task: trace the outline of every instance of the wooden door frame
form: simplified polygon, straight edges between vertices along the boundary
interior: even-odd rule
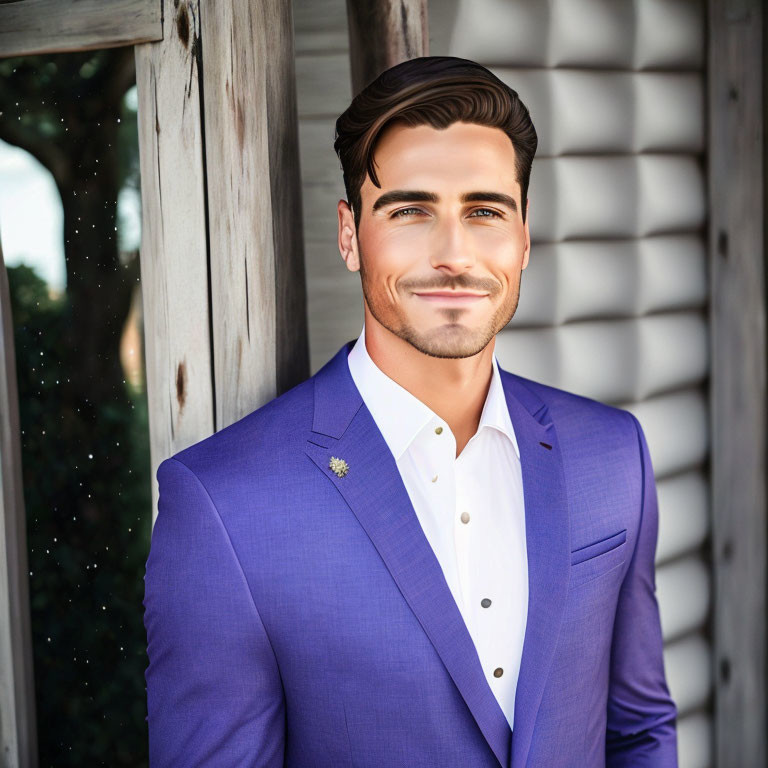
[[[157,513],[156,467],[167,457],[232,422],[308,377],[309,365],[294,61],[292,6],[290,0],[251,0],[222,4],[207,0],[9,0],[0,1],[0,57],[135,46],[142,203],[142,242],[140,251],[152,473],[153,524]],[[0,421],[2,489],[0,556],[0,588],[0,681],[10,695],[0,698],[0,752],[11,767],[36,768],[37,758],[27,567],[20,451],[6,448],[19,438],[16,380],[7,291],[0,290],[4,366],[0,366],[0,411],[17,417]]]
[[[16,56],[79,51],[133,45],[146,42],[162,40],[162,0],[51,0],[0,0],[0,58]]]

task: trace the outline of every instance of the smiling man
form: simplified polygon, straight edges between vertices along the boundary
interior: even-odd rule
[[[361,92],[337,121],[336,143],[348,199],[338,202],[338,245],[347,269],[360,272],[364,312],[363,330],[310,379],[225,429],[163,461],[158,470],[160,499],[144,584],[149,663],[146,673],[151,765],[352,768],[503,766],[507,768],[631,766],[676,767],[676,711],[665,680],[654,571],[658,518],[653,470],[644,434],[633,414],[505,371],[494,356],[495,338],[514,315],[530,250],[527,190],[537,139],[529,113],[514,91],[477,63],[453,57],[421,57],[390,68]]]

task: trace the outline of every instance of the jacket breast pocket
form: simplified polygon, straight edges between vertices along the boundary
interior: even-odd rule
[[[580,548],[571,552],[570,587],[575,587],[598,578],[620,566],[625,562],[626,557],[627,541],[626,537],[627,531],[623,529],[615,534]]]

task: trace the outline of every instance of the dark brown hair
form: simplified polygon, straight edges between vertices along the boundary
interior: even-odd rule
[[[521,188],[522,217],[525,222],[527,196],[531,167],[538,143],[537,135],[528,111],[516,92],[483,66],[471,60],[448,56],[429,56],[411,59],[387,69],[361,91],[336,121],[334,148],[341,162],[347,198],[353,210],[356,227],[360,224],[361,197],[360,192],[367,172],[375,186],[381,187],[374,168],[374,153],[377,140],[387,126],[398,120],[411,127],[427,124],[441,130],[458,121],[481,124],[502,129],[509,137],[515,149],[517,179]]]

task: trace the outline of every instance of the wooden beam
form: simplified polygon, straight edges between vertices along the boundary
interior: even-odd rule
[[[22,0],[24,2],[0,3],[0,57],[96,49],[138,44],[162,39],[162,0],[51,0]]]
[[[310,368],[301,175],[299,161],[299,131],[295,61],[293,6],[292,0],[271,0],[266,7],[265,19],[268,32],[266,56],[266,106],[270,169],[269,174],[272,208],[273,239],[272,250],[275,266],[275,294],[277,335],[276,342],[276,394],[281,394],[308,377]]]
[[[217,429],[224,427],[307,377],[309,369],[300,174],[295,89],[292,10],[290,0],[258,0],[221,3],[201,0],[203,39],[202,60],[210,258]]]
[[[764,150],[764,11],[761,0],[709,0],[708,80],[709,84],[710,313],[711,333],[711,452],[714,586],[715,746],[718,766],[761,766],[766,764],[766,568],[766,343]]]
[[[428,0],[347,0],[347,7],[350,47],[350,58],[353,96],[358,93],[384,70],[401,62],[429,54]]]
[[[135,46],[138,99],[138,118],[142,211],[142,238],[140,256],[153,491],[153,522],[157,511],[156,468],[163,459],[214,432],[212,364],[207,246],[200,66],[200,12],[198,0],[185,0],[169,11],[174,15],[167,19],[164,40]]]
[[[0,752],[2,764],[19,768],[36,768],[38,763],[31,625],[29,602],[29,579],[25,512],[22,478],[20,428],[14,342],[8,278],[0,247]]]
[[[209,0],[182,1],[167,20],[164,40],[136,46],[143,223],[141,265],[151,449],[153,472],[163,459],[231,423],[307,377],[309,370],[298,143],[290,0],[220,3]],[[157,510],[156,483],[153,479],[154,520]]]

